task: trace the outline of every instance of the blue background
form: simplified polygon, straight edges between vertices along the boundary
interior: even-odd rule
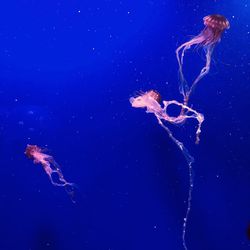
[[[179,127],[170,126],[177,138],[183,141],[196,160],[194,165],[195,183],[192,208],[187,231],[187,244],[190,250],[249,249],[250,245],[246,232],[250,222],[250,159],[249,120],[250,90],[250,2],[246,0],[189,1],[181,0],[150,0],[54,1],[8,0],[0,3],[0,177],[0,250],[139,250],[182,249],[181,235],[183,218],[185,213],[188,188],[188,173],[186,163],[181,153],[158,124],[155,118],[142,110],[132,109],[128,100],[137,90],[157,89],[165,100],[181,99],[178,89],[177,63],[174,50],[193,35],[198,34],[203,27],[202,18],[208,14],[221,13],[229,19],[231,26],[214,52],[211,70],[208,76],[202,80],[191,99],[191,105],[205,116],[200,145],[194,145],[195,123],[190,121]],[[23,153],[27,143],[47,147],[61,167],[66,179],[78,183],[77,203],[73,204],[63,189],[52,186],[41,166],[33,164]],[[186,54],[185,74],[190,81],[197,75],[204,63],[203,50],[193,50]]]

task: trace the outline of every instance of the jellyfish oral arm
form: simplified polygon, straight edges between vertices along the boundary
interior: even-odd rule
[[[193,178],[193,169],[192,165],[194,161],[194,159],[190,154],[184,144],[174,137],[171,131],[168,127],[164,125],[162,121],[157,117],[158,122],[161,127],[166,131],[171,139],[177,146],[181,151],[188,165],[189,179],[189,186],[187,203],[187,207],[185,216],[183,220],[182,233],[182,241],[184,249],[186,250],[188,249],[186,243],[186,235],[187,225],[191,209],[192,204],[192,200],[193,184],[194,183]]]
[[[177,102],[179,101],[173,100],[171,101],[163,101],[164,108],[163,108],[165,116],[161,118],[163,118],[165,120],[174,124],[182,123],[188,119],[196,119],[198,123],[198,127],[196,131],[196,144],[198,144],[200,140],[201,128],[202,124],[204,120],[204,116],[200,113],[184,104]],[[181,107],[183,112],[178,116],[176,117],[172,117],[167,116],[167,110],[168,106],[173,104]],[[168,118],[169,119],[166,119],[166,115]]]
[[[60,186],[73,185],[73,183],[70,183],[66,181],[63,175],[60,167],[56,162],[53,157],[49,158],[48,160],[51,164],[50,163],[50,167],[52,170],[52,174],[54,173],[58,176],[59,182],[57,182],[53,181],[53,178],[51,174],[50,176],[51,181],[52,179],[52,184],[56,186]]]
[[[60,167],[56,162],[52,156],[39,152],[35,152],[33,155],[35,164],[36,163],[40,163],[43,167],[44,170],[49,177],[49,180],[50,178],[52,184],[56,186],[64,186],[72,184],[66,181],[63,175]],[[52,175],[55,173],[58,177],[58,180],[61,182],[56,182],[54,181]]]
[[[162,121],[158,118],[157,119],[159,124],[168,134],[171,139],[177,146],[181,151],[183,154],[188,164],[192,164],[194,160],[194,159],[189,153],[187,149],[184,145],[184,144],[174,137],[171,131],[168,127],[164,125]]]
[[[205,67],[203,67],[200,73],[195,80],[192,85],[188,94],[188,98],[187,98],[186,102],[188,102],[188,100],[191,94],[195,88],[197,84],[203,77],[209,73],[211,62],[211,57],[214,49],[214,45],[208,45],[206,49],[205,48],[206,54],[206,63]]]
[[[191,209],[192,202],[193,182],[193,172],[192,165],[194,161],[194,159],[190,154],[184,144],[174,137],[172,133],[168,127],[164,125],[160,119],[158,118],[157,117],[159,125],[166,131],[171,139],[177,146],[181,151],[188,165],[189,177],[189,186],[187,203],[187,207],[185,216],[183,220],[182,237],[182,241],[184,249],[186,250],[188,249],[186,243],[186,234],[187,224],[189,217]]]
[[[179,66],[180,67],[182,68],[184,60],[184,56],[186,51],[187,50],[191,48],[191,46],[201,43],[205,40],[204,39],[201,35],[199,35],[195,37],[189,41],[184,43],[177,48],[176,51],[176,55]],[[180,58],[180,53],[182,49],[181,57]]]
[[[51,168],[51,164],[47,162],[45,163],[42,164],[42,165],[44,169],[44,170],[48,176],[51,182],[54,186],[65,186],[67,182],[61,178],[61,176],[60,172],[57,171],[59,170],[54,170]],[[54,173],[58,175],[58,179],[62,182],[59,183],[54,181],[52,177],[52,176]]]
[[[183,73],[183,68],[184,58],[186,50],[190,49],[191,47],[192,46],[203,42],[204,40],[204,38],[200,35],[198,35],[198,36],[183,44],[179,46],[176,50],[176,56],[179,68],[180,85],[179,88],[181,94],[183,95],[184,99],[189,91],[189,87]],[[181,53],[181,58],[180,55],[180,51]]]

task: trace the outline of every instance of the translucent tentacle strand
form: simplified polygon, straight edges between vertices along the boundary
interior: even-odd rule
[[[192,45],[198,44],[203,42],[204,40],[202,36],[198,36],[179,46],[176,50],[176,56],[179,68],[178,73],[179,71],[179,90],[182,95],[183,95],[184,99],[189,91],[189,87],[187,82],[184,76],[183,72],[183,68],[184,58],[186,50],[190,49]],[[181,53],[181,58],[180,55],[180,51]]]
[[[189,91],[187,93],[184,99],[184,104],[187,105],[190,97],[194,90],[197,85],[197,84],[203,77],[209,73],[211,62],[211,57],[213,52],[214,46],[207,46],[207,48],[205,48],[206,58],[206,63],[205,65],[200,72],[200,73],[194,81],[191,86]]]
[[[181,151],[186,161],[188,166],[189,176],[189,186],[187,204],[186,213],[183,221],[182,236],[182,240],[183,246],[185,250],[188,250],[186,243],[186,233],[187,225],[191,209],[192,204],[192,200],[193,184],[194,183],[193,178],[193,172],[192,165],[194,161],[194,159],[190,154],[184,144],[175,138],[169,128],[164,125],[160,119],[157,120],[162,128],[167,131],[168,135]]]

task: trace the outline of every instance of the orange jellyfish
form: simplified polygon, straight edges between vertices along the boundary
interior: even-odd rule
[[[184,98],[184,104],[187,104],[190,96],[197,84],[210,70],[211,58],[214,48],[219,41],[220,43],[222,33],[227,29],[231,28],[229,22],[224,16],[217,14],[212,14],[214,15],[209,15],[203,18],[204,23],[205,27],[200,33],[200,34],[191,39],[190,41],[186,42],[177,48],[176,52],[177,60],[179,65],[180,85],[179,89]],[[190,87],[188,85],[183,74],[183,63],[184,57],[186,50],[190,49],[194,45],[198,45],[203,47],[206,55],[206,63],[205,65]]]

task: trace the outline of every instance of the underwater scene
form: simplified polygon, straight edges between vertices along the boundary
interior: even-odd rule
[[[1,2],[0,15],[0,185],[0,250],[241,250],[250,249],[250,31],[250,0],[116,0],[69,1],[9,0]]]

